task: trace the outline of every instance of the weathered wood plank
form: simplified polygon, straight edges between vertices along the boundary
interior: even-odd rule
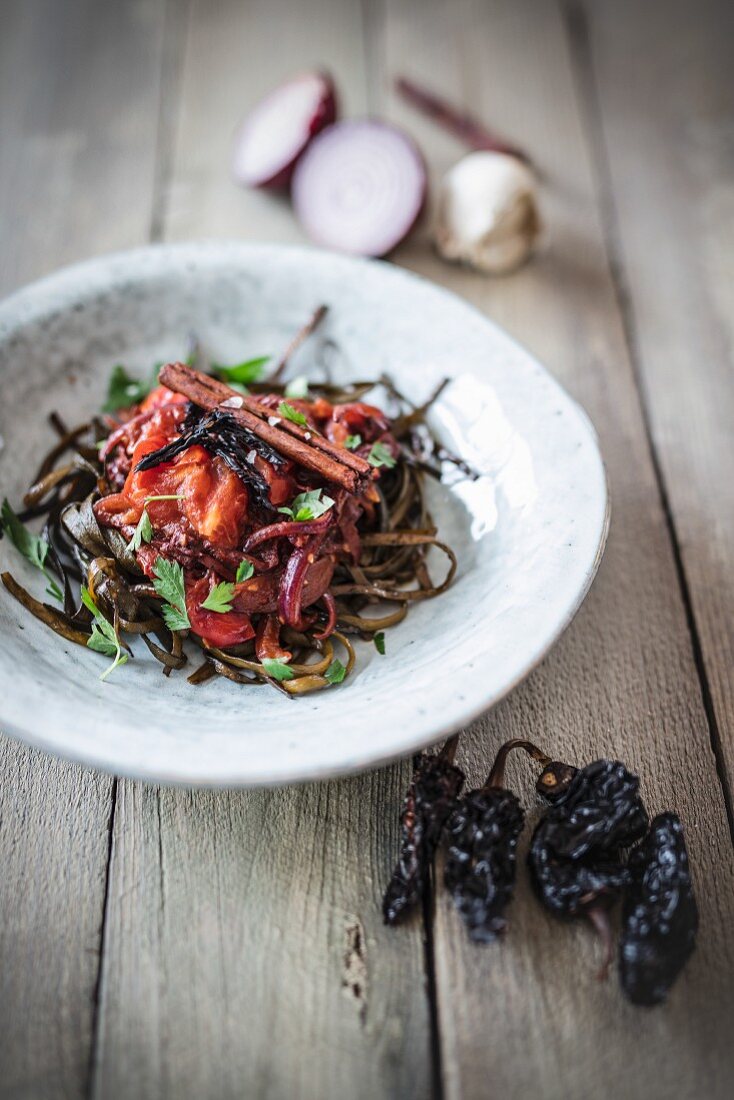
[[[36,0],[0,6],[0,236],[3,260],[0,287],[3,293],[61,264],[103,250],[140,242],[148,236],[156,141],[156,115],[164,0],[128,5]],[[88,1076],[109,841],[113,780],[58,761],[2,738],[0,749],[0,1095],[14,1098],[83,1095]]]
[[[730,1095],[734,1064],[730,1039],[732,951],[730,932],[734,911],[731,846],[686,620],[605,248],[598,201],[563,22],[555,3],[397,3],[390,3],[381,36],[386,72],[405,70],[474,107],[537,156],[545,178],[544,196],[550,243],[535,263],[511,278],[492,280],[447,269],[418,240],[400,251],[399,259],[425,275],[449,283],[532,347],[588,409],[597,426],[608,465],[613,505],[612,533],[601,573],[581,614],[557,648],[523,687],[470,732],[462,748],[475,780],[483,779],[496,746],[511,735],[546,741],[556,753],[586,760],[617,754],[641,774],[650,808],[677,807],[686,825],[702,912],[700,947],[666,1008],[644,1013],[623,1003],[614,977],[606,986],[594,982],[596,950],[589,930],[556,924],[539,912],[522,873],[509,936],[501,946],[482,950],[469,945],[444,894],[438,896],[434,934],[444,1082],[449,1097],[497,1095],[581,1098],[610,1096],[722,1097]],[[419,134],[432,162],[442,166],[461,151],[389,98],[389,112]],[[514,765],[509,776],[528,785],[528,765]]]
[[[734,783],[734,558],[734,274],[730,261],[734,247],[734,201],[731,182],[734,141],[734,6],[718,0],[692,6],[683,2],[640,5],[626,2],[589,5],[592,74],[598,99],[592,99],[592,117],[604,145],[599,168],[609,192],[609,213],[624,282],[627,320],[643,385],[650,426],[676,532],[701,648],[729,791]]]
[[[383,929],[378,901],[396,850],[397,816],[409,763],[349,781],[264,792],[186,793],[121,782],[115,823],[94,1091],[98,1097],[203,1097],[425,1097],[430,1091],[429,1025],[420,924],[396,936]],[[347,105],[356,112],[366,105],[360,4],[325,1],[302,6],[278,3],[194,3],[181,82],[181,104],[168,204],[161,204],[161,223],[168,238],[220,235],[297,241],[299,233],[288,207],[274,198],[236,189],[227,174],[231,130],[248,104],[280,77],[309,63],[326,62],[338,77]]]

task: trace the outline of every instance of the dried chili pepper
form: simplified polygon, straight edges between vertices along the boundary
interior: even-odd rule
[[[515,794],[504,787],[504,769],[508,753],[515,748],[521,747],[546,765],[550,759],[528,741],[512,740],[501,747],[485,785],[464,795],[459,801],[447,824],[450,840],[445,868],[444,881],[465,924],[469,936],[474,942],[491,943],[506,930],[505,910],[513,895],[516,875],[516,848],[526,816]]]
[[[681,820],[674,813],[663,813],[654,818],[646,838],[632,854],[629,863],[630,883],[625,896],[623,911],[623,929],[620,945],[620,978],[625,995],[635,1004],[651,1006],[662,1003],[694,948],[698,923],[698,911],[693,891]]]
[[[406,794],[401,815],[401,837],[399,858],[383,899],[383,911],[385,923],[395,925],[422,900],[433,856],[444,826],[452,810],[465,778],[463,772],[452,763],[458,737],[449,740],[438,755],[421,756]]]
[[[612,952],[611,930],[607,913],[629,881],[630,873],[622,860],[622,850],[631,846],[645,834],[648,817],[638,793],[640,780],[617,761],[600,760],[578,770],[536,826],[528,856],[528,862],[535,891],[544,907],[556,916],[570,919],[581,916],[587,916],[603,940],[605,951],[600,977],[606,976]]]

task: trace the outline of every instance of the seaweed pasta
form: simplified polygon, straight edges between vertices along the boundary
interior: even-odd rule
[[[132,657],[131,640],[138,635],[167,676],[184,668],[193,687],[222,677],[244,686],[269,685],[291,698],[333,687],[347,679],[356,662],[355,641],[373,641],[380,654],[385,652],[384,632],[405,618],[414,603],[440,595],[452,582],[457,564],[453,549],[439,538],[424,496],[425,475],[440,476],[442,462],[453,461],[470,477],[473,473],[440,447],[425,426],[430,401],[416,408],[386,379],[340,386],[330,381],[282,383],[282,360],[276,377],[259,381],[252,366],[246,389],[235,380],[249,364],[204,373],[183,364],[167,364],[150,394],[136,394],[136,403],[70,428],[54,413],[50,423],[58,438],[42,461],[17,513],[4,501],[2,531],[47,578],[46,600],[37,600],[8,572],[1,574],[4,586],[27,610],[68,641],[97,650],[113,660],[103,675]],[[391,417],[364,398],[379,385],[391,406]],[[42,530],[35,536],[25,524],[42,517]],[[434,551],[447,561],[439,580]]]

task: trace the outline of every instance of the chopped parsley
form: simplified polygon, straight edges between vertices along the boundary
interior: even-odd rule
[[[381,467],[392,468],[396,466],[396,461],[389,449],[384,443],[378,441],[373,444],[367,457],[367,461],[374,467]]]
[[[287,402],[281,401],[278,407],[278,412],[281,416],[298,425],[303,426],[307,426],[308,422],[306,416],[297,410]]]
[[[373,637],[373,642],[377,651],[381,655],[385,655],[385,635],[383,631],[378,631]]]
[[[146,508],[145,506],[139,520],[132,538],[127,547],[129,551],[137,551],[143,542],[147,544],[151,542],[154,534],[154,530]],[[182,494],[162,494],[160,495],[152,495],[145,498],[144,505],[156,501],[185,499]]]
[[[245,384],[256,382],[261,378],[264,365],[270,360],[271,356],[260,356],[232,366],[225,366],[218,364],[212,364],[212,372],[230,384]]]
[[[264,658],[261,663],[268,676],[278,681],[283,681],[293,679],[295,674],[292,669],[288,666],[283,658]]]
[[[49,550],[49,544],[44,538],[31,534],[14,512],[7,499],[4,499],[0,511],[0,524],[10,540],[19,551],[30,563],[41,571],[48,582],[47,593],[60,602],[63,598],[63,594],[59,586],[49,573],[45,565],[46,558]]]
[[[345,444],[346,448],[350,450],[355,450],[361,445],[362,441],[362,437],[358,434],[352,435],[351,434],[346,437]]]
[[[167,626],[171,631],[187,629],[191,626],[186,609],[184,576],[182,567],[180,563],[169,561],[159,555],[153,567],[155,576],[153,582],[156,593],[165,601],[162,606],[162,615]]]
[[[104,681],[116,667],[123,665],[128,659],[127,654],[123,653],[119,639],[112,624],[101,613],[87,587],[81,586],[81,597],[84,604],[93,616],[92,627],[92,632],[87,641],[88,648],[114,658],[112,664],[101,674],[100,679]]]
[[[344,680],[346,673],[346,667],[337,659],[334,660],[324,674],[326,680],[333,685],[340,683]]]
[[[250,561],[243,559],[238,566],[236,576],[236,583],[241,583],[250,579],[254,573],[254,567]]]
[[[127,546],[128,551],[136,551],[140,549],[142,543],[150,543],[154,534],[154,530],[148,514],[147,510],[144,508],[133,535]]]
[[[226,613],[232,610],[231,600],[234,594],[234,583],[230,582],[220,582],[211,589],[207,597],[201,605],[202,608],[208,610],[219,613]]]
[[[106,400],[102,408],[103,412],[114,412],[139,403],[150,393],[157,383],[157,364],[152,379],[146,382],[132,378],[127,372],[123,365],[118,364],[113,367],[109,382]]]
[[[278,511],[289,516],[297,522],[304,522],[318,518],[331,508],[334,504],[334,500],[324,494],[321,489],[302,493],[295,497],[290,507],[280,507]]]

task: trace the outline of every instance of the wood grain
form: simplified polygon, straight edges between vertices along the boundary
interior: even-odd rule
[[[0,216],[3,257],[0,284],[3,293],[59,265],[90,254],[139,242],[146,237],[150,220],[156,145],[156,116],[164,6],[162,0],[129,5],[37,0],[33,3],[6,3],[0,6]],[[88,1079],[108,853],[113,780],[59,761],[2,738],[0,748],[0,1096],[16,1099],[82,1096]]]
[[[707,0],[694,9],[680,0],[665,5],[663,34],[657,6],[625,2],[592,4],[589,9],[590,51],[588,61],[597,101],[591,88],[591,121],[600,136],[600,175],[607,192],[608,214],[619,265],[628,328],[690,596],[728,788],[734,783],[734,389],[731,378],[734,367],[734,187],[732,180],[734,97],[734,6],[717,0]]]
[[[610,476],[613,519],[607,555],[587,603],[564,639],[526,684],[469,733],[462,746],[475,780],[485,777],[494,748],[507,737],[523,736],[546,742],[554,753],[587,761],[603,754],[621,757],[641,775],[650,810],[677,807],[685,821],[702,911],[701,946],[666,1007],[648,1014],[623,1003],[614,977],[604,986],[593,979],[599,952],[588,929],[557,924],[538,909],[522,873],[508,940],[492,950],[470,947],[443,892],[437,898],[434,936],[444,1083],[448,1097],[539,1095],[552,1098],[729,1096],[734,1075],[731,1043],[734,889],[731,844],[678,581],[611,275],[591,160],[563,18],[554,4],[471,2],[448,6],[438,3],[389,3],[382,38],[388,72],[404,71],[446,91],[528,148],[543,170],[548,244],[536,262],[510,279],[489,281],[467,272],[450,273],[416,240],[399,252],[399,259],[426,276],[448,282],[530,346],[588,409],[598,429]],[[441,167],[460,154],[461,149],[386,96],[391,115],[417,133],[432,162]],[[532,805],[529,766],[515,764],[510,774]]]
[[[398,812],[410,762],[353,780],[264,792],[186,793],[121,782],[114,832],[94,1092],[99,1098],[304,1097],[425,1097],[430,1091],[429,1013],[420,922],[395,934],[383,928],[379,902],[396,850]],[[336,74],[347,105],[357,112],[366,104],[359,4],[326,2],[297,6],[278,3],[194,3],[185,50],[172,178],[162,182],[170,201],[161,205],[161,223],[167,237],[220,235],[285,240],[300,239],[290,211],[279,199],[237,189],[226,174],[231,130],[245,108],[282,75],[325,59]]]

